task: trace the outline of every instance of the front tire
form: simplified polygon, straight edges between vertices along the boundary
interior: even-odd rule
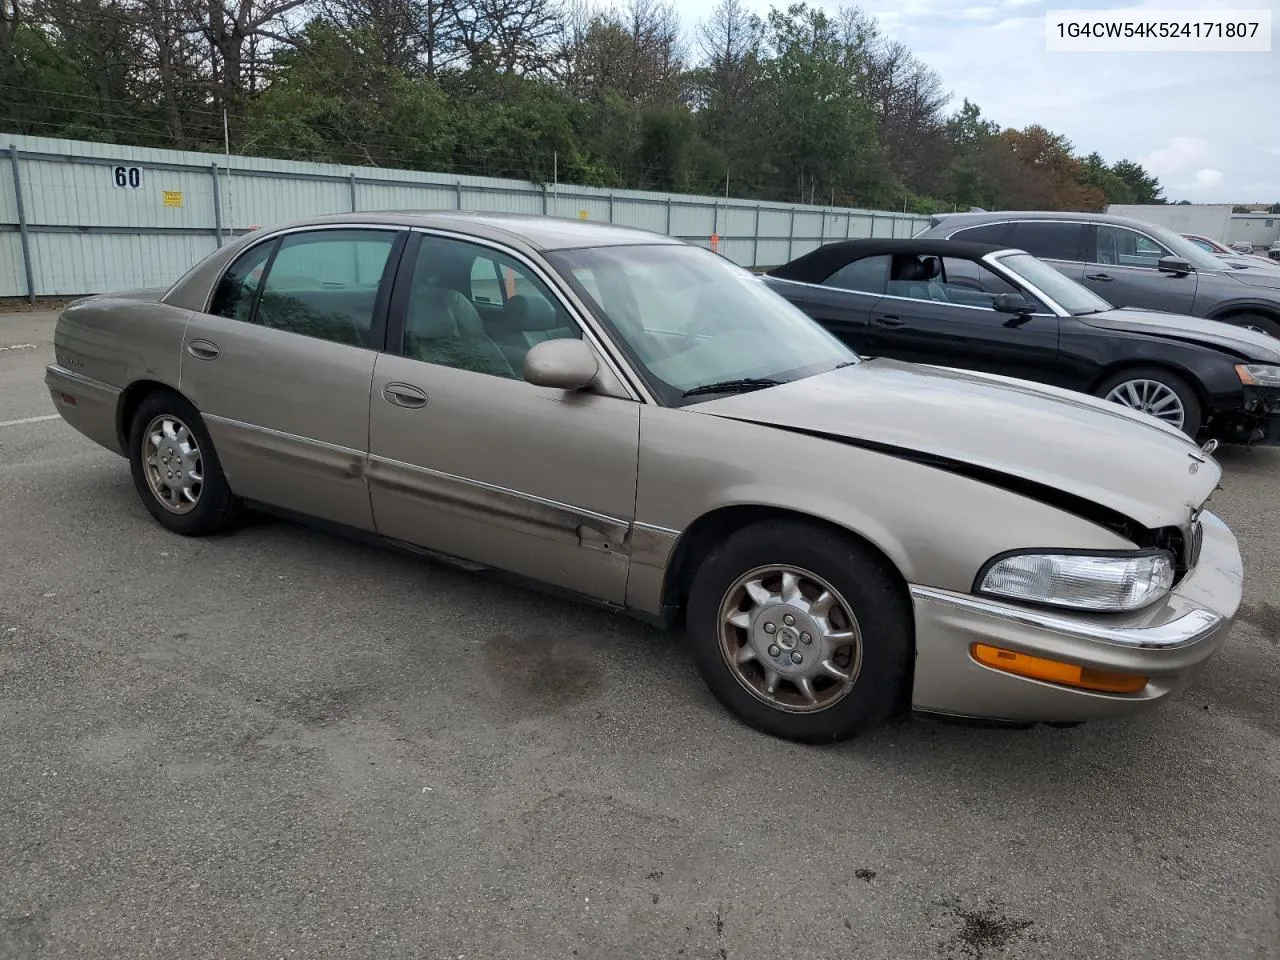
[[[1094,392],[1096,396],[1154,416],[1194,438],[1199,432],[1203,422],[1202,406],[1193,388],[1181,377],[1165,369],[1136,367],[1120,371],[1102,382]]]
[[[905,594],[883,559],[855,538],[819,524],[787,520],[768,520],[740,529],[712,550],[696,572],[690,592],[687,622],[694,658],[702,677],[718,700],[747,725],[773,736],[806,743],[827,743],[849,739],[880,726],[903,701],[913,648],[912,629]]]
[[[240,514],[240,503],[232,493],[220,466],[212,441],[197,410],[181,396],[169,391],[156,391],[143,399],[134,412],[129,429],[129,456],[135,488],[146,509],[166,529],[185,536],[200,537],[220,533],[232,527]]]

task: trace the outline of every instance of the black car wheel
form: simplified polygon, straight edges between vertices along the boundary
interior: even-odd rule
[[[696,572],[690,593],[687,624],[695,661],[707,685],[724,706],[752,728],[781,738],[812,743],[846,740],[882,724],[902,701],[913,645],[907,598],[881,558],[858,540],[826,526],[787,520],[764,521],[739,530],[711,551]]]
[[[1203,419],[1201,404],[1194,390],[1182,377],[1162,368],[1137,367],[1120,371],[1103,381],[1094,392],[1096,396],[1148,414],[1157,418],[1193,437],[1199,432]]]

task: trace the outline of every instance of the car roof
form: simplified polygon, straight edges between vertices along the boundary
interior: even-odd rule
[[[437,210],[394,210],[333,214],[273,225],[266,232],[272,233],[282,230],[302,227],[351,223],[447,229],[483,237],[522,241],[526,245],[542,251],[630,244],[678,244],[683,242],[662,234],[636,228],[592,221],[531,214]]]
[[[872,238],[834,242],[821,247],[769,272],[772,277],[803,282],[820,282],[848,263],[868,256],[910,254],[919,256],[952,257],[976,260],[995,252],[1009,250],[1009,246],[975,242],[924,238],[920,239],[884,239]]]
[[[948,226],[971,225],[992,222],[1003,222],[1019,220],[1050,220],[1104,223],[1131,226],[1141,229],[1150,229],[1152,223],[1140,219],[1109,214],[1065,211],[985,211],[981,212],[964,212],[937,214],[931,218],[931,229],[944,225]]]
[[[683,241],[661,234],[635,228],[576,219],[556,218],[532,214],[450,211],[419,211],[394,210],[330,214],[276,224],[243,234],[197,263],[168,289],[162,298],[163,302],[194,310],[203,310],[210,291],[227,265],[251,246],[287,232],[317,227],[368,226],[398,228],[421,227],[453,232],[472,239],[490,241],[512,248],[538,252],[623,245],[688,245]]]

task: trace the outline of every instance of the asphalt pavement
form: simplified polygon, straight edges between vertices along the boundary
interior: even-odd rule
[[[1277,840],[1280,822],[1280,450],[1220,450],[1225,486],[1213,500],[1245,550],[1248,600],[1230,643],[1180,699],[1142,717],[1063,730],[998,731],[905,720],[855,744],[813,749],[768,739],[739,725],[708,695],[679,639],[622,618],[280,521],[264,520],[229,536],[191,541],[163,532],[136,500],[125,461],[93,446],[55,417],[41,378],[51,352],[52,314],[0,315],[0,958],[308,958],[841,960],[1067,958],[1280,958]]]

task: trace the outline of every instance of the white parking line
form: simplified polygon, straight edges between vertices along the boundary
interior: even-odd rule
[[[0,421],[0,428],[48,421],[61,419],[60,414],[53,414],[6,421]]]

